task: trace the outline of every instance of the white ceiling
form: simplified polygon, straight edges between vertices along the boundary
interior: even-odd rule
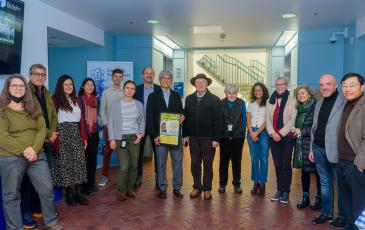
[[[115,34],[152,35],[166,35],[182,47],[187,48],[218,47],[242,47],[273,46],[283,30],[297,30],[305,28],[340,27],[347,25],[365,14],[365,0],[359,0],[40,0],[45,3],[61,10],[103,30]],[[223,43],[218,34],[193,34],[192,26],[216,26],[221,25],[226,36]],[[295,13],[298,17],[288,20],[280,17],[285,13]],[[157,19],[161,22],[156,25],[148,25],[145,21],[151,18]]]

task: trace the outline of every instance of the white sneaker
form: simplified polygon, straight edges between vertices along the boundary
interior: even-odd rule
[[[108,181],[108,177],[104,176],[103,176],[99,179],[98,184],[98,186],[102,186],[101,187],[105,186]]]

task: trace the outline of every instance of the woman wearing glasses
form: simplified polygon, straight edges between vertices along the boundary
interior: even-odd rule
[[[63,229],[57,222],[54,204],[53,203],[54,196],[52,183],[46,156],[42,148],[46,135],[46,130],[45,121],[40,110],[34,104],[30,91],[26,87],[26,80],[20,75],[12,75],[6,81],[0,97],[0,171],[2,183],[5,218],[7,229],[23,229],[23,224],[20,206],[20,198],[19,191],[24,174],[27,173],[31,181],[38,193],[41,201],[44,225],[44,229],[58,230]]]
[[[279,201],[285,204],[289,202],[289,195],[291,183],[292,173],[291,163],[293,146],[293,138],[294,132],[292,132],[295,122],[297,112],[295,99],[289,96],[289,92],[287,89],[288,86],[286,78],[282,77],[278,77],[275,82],[275,91],[271,96],[266,106],[266,128],[270,138],[270,145],[275,168],[277,183],[277,192],[271,199],[271,201]]]

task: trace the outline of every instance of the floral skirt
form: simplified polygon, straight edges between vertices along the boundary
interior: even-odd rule
[[[67,186],[78,185],[83,183],[87,181],[86,176],[86,167],[85,152],[83,146],[79,129],[78,123],[72,122],[67,122],[59,124],[59,137],[60,141],[59,146],[59,154],[54,157],[53,165],[51,171],[52,181],[55,186]]]

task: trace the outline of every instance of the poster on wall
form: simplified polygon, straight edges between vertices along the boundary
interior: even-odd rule
[[[95,82],[97,89],[98,94],[98,98],[100,98],[104,89],[111,87],[113,85],[112,76],[112,71],[117,68],[122,69],[124,73],[123,75],[123,79],[122,83],[123,85],[125,81],[129,80],[133,80],[133,62],[120,62],[100,61],[88,61],[87,64],[87,76],[93,79]]]

